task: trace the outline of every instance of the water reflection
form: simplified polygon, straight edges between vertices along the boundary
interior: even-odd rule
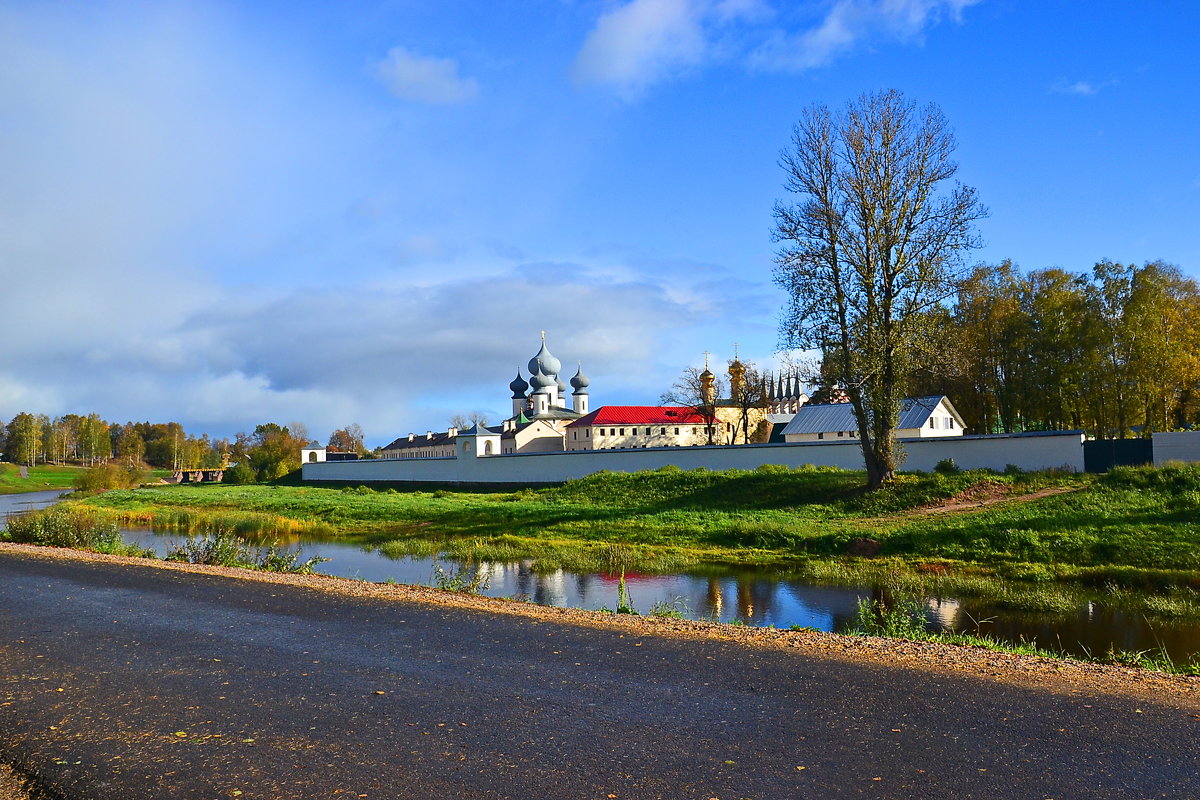
[[[0,494],[0,530],[5,529],[5,520],[9,514],[18,514],[48,507],[57,502],[69,490],[52,490],[47,491],[11,494]]]
[[[860,600],[889,604],[895,601],[882,587],[817,585],[766,569],[706,570],[703,574],[652,575],[626,572],[625,581],[634,608],[646,614],[658,603],[673,606],[689,618],[725,621],[739,620],[751,626],[804,627],[827,631],[845,630],[854,621]],[[930,597],[923,604],[929,629],[984,633],[1009,642],[1032,642],[1046,648],[1082,656],[1102,655],[1112,650],[1142,651],[1164,649],[1173,659],[1185,661],[1200,651],[1200,626],[1192,622],[1149,622],[1140,615],[1105,608],[1082,597],[1077,613],[1061,615],[1031,614],[992,607],[979,600],[948,597]],[[533,562],[527,560],[508,563],[485,563],[465,568],[485,570],[490,582],[483,594],[523,599],[546,605],[599,609],[616,609],[620,575],[537,570]],[[303,541],[304,557],[318,555],[331,559],[317,567],[318,572],[348,578],[416,584],[433,584],[436,562],[430,558],[389,558],[366,546],[343,541]],[[123,531],[127,540],[164,555],[181,535],[137,529]],[[461,567],[448,560],[442,566],[450,571]]]

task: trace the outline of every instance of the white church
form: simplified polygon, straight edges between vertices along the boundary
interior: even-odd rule
[[[519,367],[515,379],[510,383],[512,415],[497,426],[476,425],[466,431],[453,427],[444,432],[427,431],[424,436],[411,433],[388,444],[381,452],[382,458],[452,458],[470,440],[469,450],[478,455],[499,455],[561,451],[565,449],[566,425],[589,414],[589,379],[583,374],[581,364],[568,386],[560,376],[562,364],[548,349],[545,332],[542,332],[541,347],[526,365],[531,378],[526,382]]]

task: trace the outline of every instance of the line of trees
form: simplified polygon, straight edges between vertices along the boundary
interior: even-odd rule
[[[207,434],[197,436],[189,435],[178,422],[160,423],[140,422],[110,423],[94,413],[86,415],[68,414],[52,418],[48,415],[20,412],[0,432],[0,447],[7,461],[28,465],[43,463],[95,466],[117,460],[130,465],[145,464],[152,467],[173,469],[219,467],[227,463],[232,446],[228,440],[211,440]]]
[[[178,422],[158,423],[145,422],[118,424],[105,421],[98,414],[50,416],[21,412],[6,425],[0,424],[0,452],[7,461],[24,465],[49,464],[68,464],[92,467],[111,464],[131,469],[148,467],[172,470],[235,467],[226,471],[228,481],[243,483],[276,480],[299,468],[301,448],[315,445],[303,423],[289,422],[286,426],[271,422],[256,426],[252,433],[239,433],[232,439],[212,439],[206,434],[190,436]],[[334,431],[329,438],[329,448],[335,452],[367,454],[362,428],[356,423]]]
[[[1056,268],[1024,273],[1010,262],[976,267],[959,285],[952,305],[936,312],[930,341],[939,351],[914,378],[913,393],[947,393],[973,432],[1083,429],[1098,438],[1123,438],[1200,424],[1200,287],[1175,266],[1158,261],[1137,265],[1104,260],[1087,273],[1074,273]]]

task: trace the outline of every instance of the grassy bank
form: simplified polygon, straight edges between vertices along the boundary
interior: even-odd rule
[[[129,520],[171,525],[172,516],[220,514],[275,517],[288,527],[323,525],[340,533],[386,535],[397,539],[440,537],[488,539],[504,536],[532,539],[622,543],[634,545],[763,551],[789,554],[842,554],[854,539],[868,537],[880,540],[903,526],[905,515],[969,492],[985,483],[992,495],[1022,495],[1044,488],[1084,486],[1086,478],[1055,475],[904,475],[892,488],[872,494],[862,492],[862,474],[840,470],[763,468],[752,472],[667,469],[638,474],[602,473],[556,487],[505,492],[469,492],[266,486],[177,486],[108,493],[86,502],[125,515]]]
[[[542,556],[574,550],[593,560],[613,559],[614,545],[645,560],[661,555],[669,561],[788,565],[814,557],[853,555],[890,558],[916,565],[982,565],[1001,577],[1036,583],[1070,578],[1091,584],[1151,588],[1184,585],[1200,590],[1200,467],[1170,467],[1161,469],[1122,469],[1101,477],[1054,474],[904,474],[894,486],[877,493],[863,493],[861,473],[820,468],[714,472],[667,469],[640,474],[602,473],[552,488],[492,493],[267,486],[175,486],[111,492],[83,501],[125,522],[193,530],[216,524],[248,532],[360,535],[394,553],[471,547],[482,556]]]
[[[84,470],[80,467],[61,465],[41,465],[28,468],[28,478],[21,478],[19,466],[5,462],[0,464],[0,494],[10,494],[73,488],[74,479]]]

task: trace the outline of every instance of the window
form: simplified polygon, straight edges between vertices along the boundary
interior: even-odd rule
[[[620,435],[623,436],[625,435],[625,430],[626,429],[622,428],[620,430]]]
[[[837,434],[839,438],[844,438],[844,431],[838,431]]]
[[[680,432],[680,430],[677,426],[675,429],[674,427],[674,435],[678,436]]]
[[[823,440],[824,436],[824,432],[818,432],[817,437],[818,440]]]
[[[652,431],[651,428],[648,427],[646,430],[646,434],[647,436],[651,436],[652,435]]]
[[[585,433],[586,438],[590,438],[591,430],[590,428],[586,430],[586,435]]]
[[[954,419],[950,416],[947,420],[947,425],[948,429],[953,430],[955,427]]]
[[[936,428],[935,423],[935,418],[931,417],[929,421],[929,427],[932,429]]]

